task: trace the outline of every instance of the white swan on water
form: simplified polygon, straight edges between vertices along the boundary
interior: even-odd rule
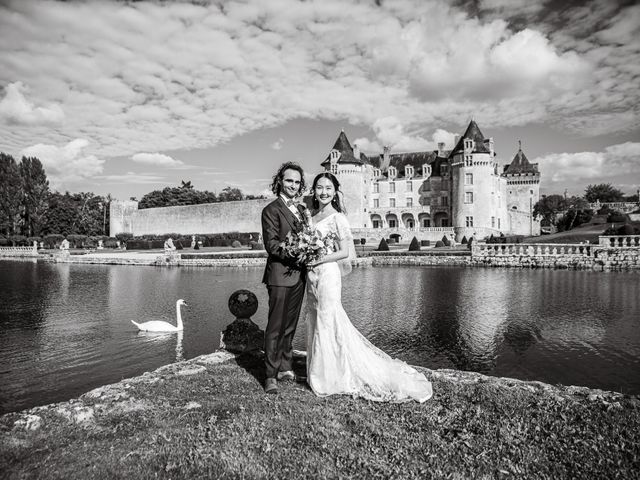
[[[183,325],[180,306],[183,305],[188,306],[186,302],[182,299],[176,301],[176,307],[177,327],[168,322],[155,320],[142,323],[138,323],[132,320],[130,321],[142,331],[161,332],[178,332],[183,330]]]

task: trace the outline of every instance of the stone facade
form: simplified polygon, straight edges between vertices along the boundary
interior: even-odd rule
[[[437,236],[432,228],[452,228],[456,241],[473,236],[477,238],[502,234],[540,235],[540,223],[533,218],[533,207],[538,200],[540,176],[536,164],[531,165],[520,147],[511,163],[501,166],[494,149],[493,139],[484,137],[476,123],[472,121],[451,150],[444,150],[444,144],[439,144],[437,151],[392,154],[387,146],[378,156],[368,156],[361,153],[356,144],[352,147],[344,132],[339,135],[330,154],[322,164],[325,170],[334,173],[341,181],[347,215],[352,228],[373,230],[368,236],[377,237],[375,229],[391,230],[405,241],[413,238],[434,240]]]

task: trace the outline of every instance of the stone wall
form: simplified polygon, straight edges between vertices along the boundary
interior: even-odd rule
[[[261,210],[274,199],[260,199],[229,202],[224,202],[195,205],[142,209],[137,209],[137,202],[125,202],[115,201],[111,202],[111,236],[123,232],[131,233],[137,236],[148,234],[162,235],[168,233],[194,234],[238,232],[261,232]]]

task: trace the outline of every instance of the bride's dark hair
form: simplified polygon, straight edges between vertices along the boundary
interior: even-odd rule
[[[336,176],[329,172],[322,172],[315,177],[313,181],[311,189],[312,199],[312,206],[315,210],[319,210],[319,202],[316,198],[315,194],[315,190],[318,182],[321,178],[326,178],[330,180],[334,186],[335,194],[332,200],[331,204],[337,212],[346,213],[346,210],[344,206],[339,197],[342,196],[342,192],[340,190],[340,184]]]

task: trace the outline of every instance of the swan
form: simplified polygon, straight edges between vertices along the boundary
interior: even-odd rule
[[[176,301],[176,307],[177,327],[168,322],[155,320],[142,323],[138,323],[132,320],[130,321],[142,331],[161,332],[181,332],[183,329],[183,325],[180,307],[183,305],[188,306],[186,302],[182,299]]]

